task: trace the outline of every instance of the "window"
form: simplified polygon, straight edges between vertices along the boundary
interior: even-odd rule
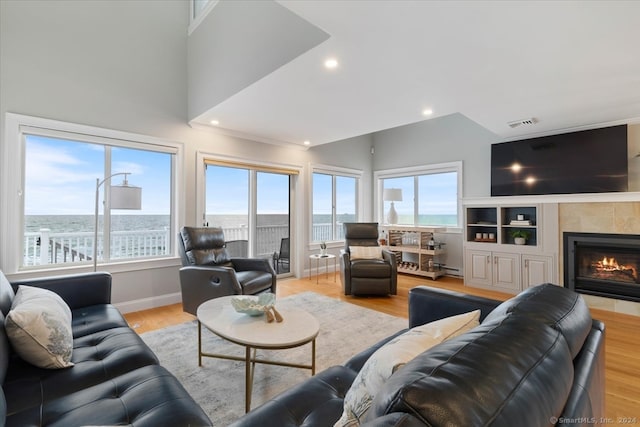
[[[45,266],[52,268],[93,263],[95,256],[99,264],[173,256],[173,242],[175,218],[174,211],[175,164],[179,146],[175,144],[146,143],[133,135],[82,126],[82,133],[72,131],[81,126],[25,117],[23,123],[15,126],[23,172],[24,180],[19,186],[23,189],[20,205],[15,210],[20,223],[18,245],[12,245],[10,250],[16,253],[14,265],[20,270]],[[141,187],[142,200],[140,210],[109,209],[110,187],[122,184],[124,178],[130,186]],[[101,182],[98,194],[97,254],[93,252],[96,226],[95,207],[97,182]],[[3,228],[5,235],[10,234],[9,223],[4,223]],[[28,123],[47,123],[50,127],[33,126]]]
[[[190,0],[190,24],[188,30],[188,34],[190,35],[213,9],[218,4],[219,0]]]
[[[199,17],[209,2],[211,0],[192,0],[192,20],[194,20]]]
[[[389,214],[392,204],[397,214],[397,224],[402,225],[461,227],[460,201],[461,197],[461,162],[414,168],[389,171],[376,172],[376,179],[378,183],[379,218],[383,218],[382,223],[389,223]],[[397,189],[395,191],[385,193],[385,189]],[[395,196],[386,198],[395,200],[385,200],[385,194]]]
[[[357,221],[359,175],[354,172],[350,173],[319,169],[315,169],[312,175],[312,219],[311,242],[332,241],[344,239],[343,223]]]
[[[269,165],[255,165],[219,159],[200,154],[204,168],[204,206],[203,221],[205,225],[222,228],[228,250],[232,256],[244,256],[269,258],[277,262],[274,254],[280,253],[283,242],[289,241],[291,234],[291,220],[292,192],[297,170]],[[289,273],[290,263],[279,262],[274,267],[278,273]],[[236,251],[235,247],[241,248],[243,252]]]

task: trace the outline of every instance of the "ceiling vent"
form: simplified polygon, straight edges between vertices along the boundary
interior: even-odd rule
[[[538,120],[534,118],[526,118],[528,119],[523,119],[509,122],[507,123],[511,128],[515,128],[521,126],[528,126],[536,124]]]

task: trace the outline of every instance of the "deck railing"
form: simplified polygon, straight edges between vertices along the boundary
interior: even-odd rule
[[[24,236],[24,247],[23,266],[32,266],[52,264],[62,264],[86,262],[93,260],[93,232],[52,232],[48,229],[42,229],[38,232],[27,232]],[[168,229],[161,230],[119,231],[111,232],[110,249],[110,260],[118,260],[171,255],[171,250],[173,239]],[[260,257],[270,257],[274,252],[279,251],[282,238],[289,237],[289,227],[285,225],[257,226],[256,239],[256,254]],[[248,228],[243,226],[224,228],[225,240],[248,240]],[[330,240],[331,224],[316,224],[313,228],[314,241]],[[99,259],[102,259],[103,235],[98,233],[98,243]]]

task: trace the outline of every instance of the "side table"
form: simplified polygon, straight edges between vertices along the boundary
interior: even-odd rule
[[[309,256],[310,260],[309,279],[311,281],[311,273],[313,269],[313,261],[316,260],[316,283],[318,283],[319,273],[319,266],[321,261],[325,259],[325,266],[326,276],[328,279],[328,270],[329,260],[333,258],[334,268],[334,282],[336,281],[337,265],[337,259],[336,255],[330,254],[321,255],[319,254],[313,254]]]

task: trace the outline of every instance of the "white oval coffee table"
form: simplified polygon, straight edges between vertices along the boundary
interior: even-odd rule
[[[253,373],[257,363],[308,369],[315,375],[316,338],[319,331],[319,324],[316,318],[304,310],[295,308],[289,309],[279,308],[276,302],[276,308],[283,318],[282,322],[267,322],[264,315],[254,317],[236,312],[230,303],[234,295],[210,300],[200,305],[197,310],[198,328],[198,365],[202,366],[202,357],[207,357],[245,361],[245,409],[247,413],[250,409]],[[307,365],[261,359],[256,358],[256,349],[271,350],[287,349],[304,345],[310,342],[312,346],[311,364]],[[215,334],[228,341],[245,347],[245,357],[202,352],[202,325]]]

